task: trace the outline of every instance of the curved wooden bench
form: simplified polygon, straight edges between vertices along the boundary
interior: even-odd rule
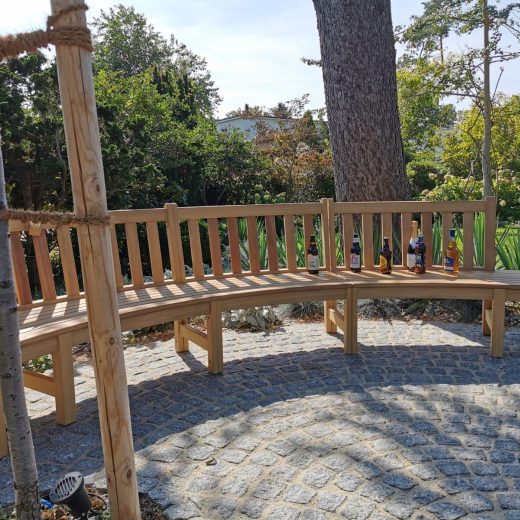
[[[208,351],[208,371],[219,374],[223,369],[221,311],[261,305],[321,300],[325,302],[325,327],[328,332],[344,331],[344,352],[357,353],[357,299],[362,298],[405,297],[418,298],[482,299],[484,307],[483,332],[491,335],[491,355],[502,356],[505,300],[520,300],[520,272],[495,271],[495,200],[468,202],[436,202],[337,203],[324,199],[320,203],[179,208],[171,203],[161,209],[110,211],[115,276],[123,331],[174,321],[176,351],[186,351],[191,341]],[[25,386],[55,396],[57,423],[68,424],[76,419],[72,362],[72,345],[89,340],[86,303],[81,288],[74,232],[68,229],[53,230],[50,226],[33,227],[14,221],[10,223],[12,252],[19,309],[23,361],[46,354],[52,354],[53,376],[25,371]],[[432,228],[435,213],[440,213],[445,244],[455,214],[463,218],[464,250],[473,250],[473,221],[479,212],[486,221],[485,266],[473,266],[473,255],[465,255],[461,273],[457,277],[448,275],[429,263],[429,273],[416,277],[397,264],[391,276],[379,274],[374,263],[374,215],[378,215],[383,233],[392,237],[392,222],[398,214],[402,228],[401,251],[406,250],[412,215],[420,213],[428,251],[432,252]],[[322,260],[320,276],[306,273],[305,256],[298,247],[298,236],[308,244],[311,234],[319,235]],[[355,221],[362,222],[363,272],[353,273],[349,270],[348,257]],[[33,299],[34,285],[29,283],[27,262],[32,253],[41,300]],[[207,334],[192,328],[186,319],[203,314],[208,315]],[[57,265],[61,270],[66,294],[58,296],[55,282]],[[344,300],[344,315],[336,309],[337,300]],[[5,438],[0,438],[0,455],[6,452]],[[171,269],[172,279],[166,280],[164,267]],[[210,273],[203,261],[203,256],[209,257]],[[267,254],[263,255],[261,241],[265,242]]]

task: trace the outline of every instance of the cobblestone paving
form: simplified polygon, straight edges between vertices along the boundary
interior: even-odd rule
[[[436,519],[479,518],[520,519],[520,329],[507,329],[505,359],[492,359],[487,355],[489,340],[481,336],[478,325],[360,321],[361,355],[344,356],[341,337],[324,334],[321,324],[290,324],[270,334],[225,332],[225,375],[212,377],[206,373],[204,352],[193,346],[192,352],[177,356],[170,342],[131,346],[126,351],[139,486],[167,508],[168,519],[260,519]],[[79,421],[68,427],[55,426],[52,399],[28,391],[28,396],[42,487],[48,487],[59,475],[75,469],[102,484],[102,461],[93,374],[90,362],[76,365]],[[8,459],[0,460],[0,495],[5,503],[12,500]]]

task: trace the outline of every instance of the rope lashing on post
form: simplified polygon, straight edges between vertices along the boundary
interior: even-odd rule
[[[75,25],[68,25],[56,28],[55,24],[62,16],[78,10],[85,10],[89,8],[85,5],[78,5],[76,6],[69,6],[48,17],[47,22],[47,29],[4,36],[0,37],[0,61],[9,58],[13,58],[25,52],[34,53],[37,49],[46,47],[50,44],[59,45],[76,46],[82,48],[91,52],[93,50],[90,31],[87,28]]]
[[[79,225],[110,225],[110,218],[108,215],[102,216],[88,216],[84,217],[78,216],[72,213],[63,212],[32,211],[20,209],[2,209],[0,212],[0,220],[18,220],[28,224],[50,224],[55,227],[65,226],[72,227]]]

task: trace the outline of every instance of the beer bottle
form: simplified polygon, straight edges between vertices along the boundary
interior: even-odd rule
[[[352,272],[361,272],[361,250],[359,242],[359,238],[358,234],[353,234],[353,242],[352,247],[350,251],[350,268]]]
[[[381,273],[386,274],[390,274],[391,272],[392,255],[389,244],[389,238],[384,236],[384,243],[382,248],[380,252],[380,257],[379,268]]]
[[[320,265],[318,249],[317,248],[315,236],[311,234],[309,247],[307,250],[307,266],[309,274],[318,275],[319,273],[319,267]]]
[[[418,221],[413,220],[412,223],[412,232],[408,247],[407,256],[407,267],[409,271],[415,272],[416,261],[415,252],[415,248],[417,240],[418,234]]]
[[[420,274],[424,274],[426,271],[426,247],[424,243],[424,238],[422,234],[419,234],[417,242],[415,248],[415,273]]]
[[[446,272],[456,274],[459,270],[459,254],[458,249],[456,244],[455,233],[455,229],[450,229],[449,234],[449,243],[444,255],[444,269]]]

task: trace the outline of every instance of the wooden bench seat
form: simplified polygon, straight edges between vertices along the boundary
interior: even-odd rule
[[[483,301],[483,334],[491,334],[491,355],[502,356],[505,300],[520,300],[520,271],[495,271],[495,200],[464,202],[441,202],[337,203],[324,199],[320,203],[182,208],[170,203],[159,209],[110,211],[115,276],[122,331],[174,321],[175,349],[182,353],[192,342],[208,351],[208,370],[220,374],[224,369],[221,316],[222,311],[256,306],[307,301],[325,301],[325,330],[333,334],[339,327],[344,333],[344,350],[351,355],[357,352],[357,301],[362,298],[425,298],[478,299]],[[71,347],[89,339],[86,302],[82,292],[73,232],[62,228],[55,231],[49,226],[34,229],[20,221],[11,221],[10,226],[21,335],[22,357],[25,362],[45,354],[52,355],[53,376],[25,371],[25,386],[55,396],[57,422],[67,425],[76,418]],[[443,248],[447,243],[448,232],[457,214],[463,222],[463,249],[472,253],[463,256],[462,269],[458,276],[449,275],[428,261],[428,272],[422,276],[409,273],[403,264],[412,216],[419,213],[428,251],[433,252],[432,225],[442,216]],[[378,225],[379,231],[400,241],[400,251],[393,250],[399,260],[391,275],[380,274],[374,259],[374,236]],[[312,234],[319,236],[322,264],[319,276],[308,275],[298,238],[307,244]],[[473,222],[479,212],[485,219],[485,265],[473,265]],[[361,273],[350,272],[348,255],[356,222],[360,223],[363,251],[363,269]],[[34,299],[35,286],[30,283],[26,261],[34,253],[40,299]],[[208,315],[207,334],[193,328],[187,322],[188,318],[203,314]],[[67,294],[58,297],[55,280],[57,258]],[[397,215],[401,222],[401,237],[392,232]],[[7,451],[5,438],[0,435],[0,456]],[[188,233],[189,250],[184,249],[182,236]],[[344,301],[344,313],[338,311],[337,300]],[[171,270],[172,280],[166,280],[165,266]],[[260,240],[265,242],[266,252],[260,249]]]

